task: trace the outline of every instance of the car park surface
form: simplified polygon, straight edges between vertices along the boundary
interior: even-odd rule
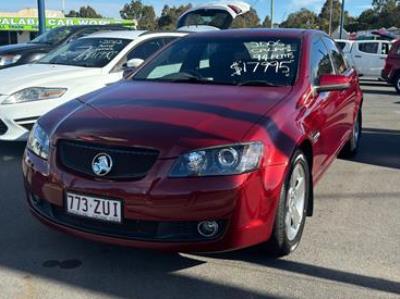
[[[297,251],[291,256],[281,259],[270,259],[263,251],[256,248],[232,253],[207,255],[191,254],[169,254],[110,246],[74,238],[48,229],[33,219],[28,211],[22,186],[23,182],[20,166],[25,145],[21,143],[0,143],[0,200],[2,207],[0,211],[0,298],[195,298],[379,298],[400,298],[400,225],[398,219],[400,211],[400,161],[399,157],[400,139],[400,101],[393,88],[377,82],[362,82],[364,93],[364,132],[359,153],[351,160],[337,160],[317,187],[315,194],[315,216],[307,220],[306,233]]]
[[[181,251],[220,251],[238,249],[269,241],[277,255],[289,254],[298,246],[307,214],[312,215],[313,187],[339,153],[355,154],[360,138],[362,94],[359,87],[357,74],[346,63],[332,40],[324,33],[311,30],[232,30],[191,35],[176,42],[162,51],[137,71],[132,78],[61,106],[40,119],[30,135],[23,165],[28,201],[33,212],[42,222],[63,231],[89,239],[130,246]]]

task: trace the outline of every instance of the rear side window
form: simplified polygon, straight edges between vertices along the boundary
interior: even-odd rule
[[[347,71],[348,67],[345,59],[342,54],[338,49],[335,43],[332,39],[327,38],[323,38],[324,42],[327,47],[329,52],[331,53],[333,63],[338,73],[338,74],[342,74]]]
[[[346,43],[344,42],[336,42],[337,46],[342,50],[344,50],[345,46],[346,48]]]
[[[128,54],[128,60],[135,58],[139,58],[145,60],[148,58],[156,52],[163,47],[164,43],[163,44],[163,39],[159,38],[155,39],[154,39],[147,41],[144,42],[133,50]]]
[[[311,65],[312,83],[318,86],[319,82],[319,77],[324,74],[334,74],[332,63],[330,59],[330,55],[328,50],[320,38],[316,38],[313,42],[311,53]]]
[[[358,46],[359,51],[366,53],[373,54],[377,54],[378,52],[379,47],[379,43],[374,43],[370,42],[372,43],[359,43]]]
[[[390,44],[388,43],[382,43],[382,47],[381,52],[382,55],[388,55],[390,50]]]

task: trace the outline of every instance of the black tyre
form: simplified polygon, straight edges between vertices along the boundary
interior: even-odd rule
[[[340,154],[341,157],[346,158],[350,158],[354,156],[358,152],[360,140],[362,133],[362,113],[361,108],[358,113],[357,118],[354,124],[351,137],[349,141],[348,141]]]
[[[270,240],[266,243],[267,249],[271,255],[280,257],[292,253],[298,246],[301,239],[307,214],[307,209],[310,193],[311,179],[309,167],[307,160],[302,151],[298,150],[293,156],[291,163],[290,170],[281,191],[280,199],[275,221],[273,233]]]
[[[394,85],[397,92],[398,93],[400,94],[400,74],[398,74],[395,79],[394,81]]]

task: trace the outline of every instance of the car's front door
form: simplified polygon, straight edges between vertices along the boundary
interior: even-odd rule
[[[330,38],[324,37],[323,40],[330,53],[333,64],[336,74],[348,77],[351,81],[350,88],[335,92],[336,96],[334,100],[335,109],[332,115],[332,122],[334,133],[337,139],[334,145],[337,149],[347,141],[353,127],[354,120],[356,116],[357,91],[356,88],[358,79],[354,71],[346,62],[341,52],[337,47],[334,41]]]
[[[330,53],[320,37],[315,37],[312,42],[310,54],[310,62],[311,84],[313,89],[312,102],[308,106],[308,113],[304,119],[305,130],[309,132],[309,137],[313,144],[314,162],[313,175],[316,180],[324,170],[333,155],[336,136],[334,136],[335,132],[334,123],[334,115],[336,107],[336,103],[337,91],[327,92],[318,92],[316,88],[319,84],[319,79],[321,75],[330,74],[336,74],[330,57]]]

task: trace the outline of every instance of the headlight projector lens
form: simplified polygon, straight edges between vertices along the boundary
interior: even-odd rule
[[[225,168],[232,168],[236,166],[238,164],[239,160],[239,155],[238,151],[233,148],[226,148],[219,151],[218,156],[218,160],[221,166]]]

